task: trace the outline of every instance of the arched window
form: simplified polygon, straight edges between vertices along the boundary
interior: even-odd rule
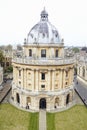
[[[29,49],[29,57],[32,57],[32,49]]]
[[[57,98],[59,97],[55,98],[55,103],[59,103],[59,98]]]
[[[68,71],[66,71],[66,77],[68,77]]]
[[[70,99],[70,94],[67,94],[66,99],[66,105],[69,103]]]
[[[58,48],[55,52],[55,56],[57,59],[58,55]]]
[[[30,103],[31,103],[31,98],[29,97],[27,97],[27,104]]]
[[[19,93],[16,93],[16,99],[17,103],[20,103],[20,98]]]

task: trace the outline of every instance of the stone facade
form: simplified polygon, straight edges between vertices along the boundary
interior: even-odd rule
[[[84,59],[84,57],[78,61],[77,68],[77,73],[78,77],[84,81],[86,84],[87,82],[87,59]]]
[[[58,33],[52,25],[48,23],[48,14],[47,14],[44,9],[41,14],[41,20],[39,24],[33,27],[33,28],[28,35],[28,39],[25,43],[23,47],[23,55],[21,58],[17,58],[13,59],[13,76],[12,95],[12,99],[15,104],[26,109],[36,110],[43,109],[45,108],[47,111],[65,107],[68,104],[73,102],[74,94],[73,82],[74,68],[74,63],[73,59],[65,59],[64,56],[64,43],[62,43],[62,41],[59,37]],[[32,38],[37,35],[37,31],[39,36],[39,37],[33,40],[29,39],[32,33]],[[56,38],[50,41],[50,37],[53,35],[54,38],[54,32]],[[48,26],[51,26],[50,30],[48,30]],[[38,41],[36,39],[40,38]],[[48,33],[51,32],[50,34]],[[42,39],[42,44],[41,42]]]
[[[3,79],[3,69],[4,68],[0,67],[0,87],[2,85]]]

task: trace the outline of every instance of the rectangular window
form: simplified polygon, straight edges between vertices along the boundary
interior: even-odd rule
[[[58,50],[56,50],[55,53],[55,57],[58,57]]]
[[[45,88],[45,85],[41,85],[41,88]]]
[[[41,79],[44,80],[45,80],[45,73],[42,73],[41,75]]]
[[[46,57],[46,50],[44,49],[42,50],[41,51],[41,57]]]
[[[66,71],[66,77],[68,77],[68,71]]]
[[[32,57],[32,49],[29,49],[29,57]]]
[[[19,70],[19,78],[21,75],[21,70]]]

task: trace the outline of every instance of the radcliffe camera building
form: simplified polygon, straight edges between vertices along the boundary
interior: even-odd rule
[[[28,34],[27,38],[24,43],[23,48],[23,56],[18,58],[13,59],[13,77],[12,94],[12,98],[11,96],[12,101],[15,105],[20,107],[38,111],[39,109],[43,109],[44,108],[48,111],[65,107],[69,104],[72,104],[74,97],[73,77],[74,71],[74,63],[73,59],[65,59],[64,56],[64,45],[63,41],[60,37],[58,32],[56,28],[49,22],[48,18],[48,14],[44,9],[41,13],[40,18],[40,22],[39,22],[32,28]]]

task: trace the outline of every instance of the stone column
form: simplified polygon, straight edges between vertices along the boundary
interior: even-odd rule
[[[16,71],[17,71],[15,66],[13,66],[13,81],[16,85]]]
[[[70,67],[69,72],[69,85],[73,84],[72,83],[72,69]]]
[[[28,70],[24,69],[24,81],[23,79],[24,83],[24,88],[27,88],[27,71]]]
[[[52,70],[48,69],[48,91],[52,90],[51,89],[51,71]]]
[[[54,58],[55,57],[55,53],[54,48],[51,48],[50,52],[51,50],[51,58]]]
[[[23,67],[21,70],[21,88],[23,88]]]
[[[22,88],[24,88],[24,69],[23,67],[22,73],[23,77],[22,78]]]
[[[24,87],[24,68],[23,70],[23,89]]]
[[[59,72],[59,78],[60,84],[59,89],[63,88],[62,87],[62,81],[63,83],[62,79],[62,75],[63,77],[62,72],[62,68]]]
[[[34,69],[32,69],[32,91],[34,91],[34,86],[35,82],[34,84],[35,80],[35,76],[34,78],[35,73],[34,75]]]
[[[36,59],[36,48],[33,48],[33,58]]]
[[[69,101],[72,102],[73,98],[73,95],[71,90],[70,93],[70,97]]]
[[[12,94],[12,96],[14,97],[14,101],[16,104],[16,92],[15,90]]]
[[[21,108],[22,106],[22,97],[21,93],[19,94],[20,100],[20,104],[19,104]]]
[[[64,76],[64,69],[61,69],[62,77],[62,81],[61,88],[63,88],[63,84]]]
[[[52,91],[54,91],[55,85],[55,69],[53,69],[52,72]]]
[[[73,82],[74,78],[74,68],[71,68],[71,78],[72,76],[71,82]]]
[[[62,80],[63,84],[63,90],[65,87],[65,68],[63,71],[63,82]]]
[[[19,73],[18,75],[19,71],[17,66],[16,71],[16,86],[20,85],[18,83]]]
[[[39,72],[38,74],[39,70],[37,69],[36,70],[35,82],[35,88],[37,92],[39,88],[39,82],[38,84],[39,80],[38,77],[39,79]]]

